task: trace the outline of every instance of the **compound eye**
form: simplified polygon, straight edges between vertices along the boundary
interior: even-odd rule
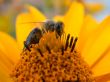
[[[54,31],[54,25],[55,25],[54,21],[50,20],[49,20],[45,23],[44,28],[48,31]]]
[[[64,23],[59,21],[59,22],[56,23],[55,28],[58,29],[63,29],[64,25]]]
[[[58,25],[63,26],[64,26],[64,23],[60,21],[56,23],[58,23]]]

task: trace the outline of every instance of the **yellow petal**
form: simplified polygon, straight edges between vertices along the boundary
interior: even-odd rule
[[[84,14],[84,8],[82,4],[77,2],[73,2],[70,8],[67,12],[65,16],[64,17],[65,31],[66,33],[70,33],[71,35],[78,36],[82,25],[83,24]]]
[[[34,22],[38,21],[36,22],[44,21],[46,18],[38,9],[30,5],[27,5],[25,6],[29,13],[32,14],[33,18],[34,18],[37,20]]]
[[[110,82],[110,73],[109,73],[95,77],[95,82]]]
[[[10,72],[11,68],[12,70],[13,64],[7,56],[7,55],[0,50],[0,82],[12,82],[12,81],[9,75],[11,71]],[[0,44],[0,46],[1,46],[1,45]]]
[[[100,11],[104,9],[104,6],[101,4],[97,4],[99,3],[95,4],[86,4],[86,8],[91,12],[94,13]]]
[[[12,37],[2,32],[0,32],[0,50],[4,52],[9,59],[13,62],[16,62],[19,58],[20,53],[16,42]]]
[[[12,82],[12,80],[10,78],[9,74],[14,64],[15,63],[16,63],[19,58],[20,53],[17,47],[18,47],[16,41],[10,36],[2,32],[0,32],[0,82]]]
[[[11,78],[9,77],[9,73],[5,72],[5,70],[4,69],[0,67],[0,82],[13,82]]]
[[[4,68],[5,71],[8,72],[10,71],[14,63],[12,62],[2,50],[0,50],[0,67]]]
[[[81,28],[80,34],[78,38],[79,38],[78,41],[77,45],[78,44],[78,46],[77,46],[79,51],[81,52],[86,42],[90,35],[91,35],[98,25],[97,21],[90,15],[86,15],[85,20],[84,18],[84,22]]]
[[[57,22],[58,21],[62,21],[63,23],[63,16],[56,15],[58,16],[54,16],[53,20]]]
[[[85,45],[84,46],[83,51],[82,49],[82,54],[87,62],[91,65],[98,59],[105,50],[109,47],[110,43],[110,38],[107,36],[110,35],[110,22],[109,24],[110,20],[110,17],[109,17],[105,19],[99,26],[92,34],[88,40],[87,40]]]
[[[104,53],[101,54],[100,58],[98,58],[96,62],[95,62],[93,66],[92,64],[92,69],[94,73],[95,76],[97,76],[105,74],[110,73],[110,44],[108,48]]]
[[[16,22],[16,32],[17,40],[19,44],[20,49],[23,49],[23,43],[26,39],[31,30],[36,27],[39,27],[38,23],[31,23],[34,22],[41,22],[45,20],[46,19],[44,15],[41,15],[43,14],[39,12],[41,11],[39,11],[33,7],[32,6],[28,6],[28,4],[26,7],[28,11],[27,13],[22,13],[18,15]]]

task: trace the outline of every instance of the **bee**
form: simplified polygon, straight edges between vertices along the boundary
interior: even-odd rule
[[[57,37],[61,37],[64,32],[64,26],[63,22],[57,21],[59,22],[55,22],[51,20],[47,20],[46,22],[40,22],[38,23],[41,23],[41,29],[37,27],[31,31],[26,40],[25,42],[24,40],[24,46],[30,51],[29,47],[31,44],[35,44],[39,43],[39,41],[43,35],[44,34],[47,32],[54,32],[55,30],[56,36]],[[33,22],[33,23],[37,23],[37,22]]]
[[[30,51],[29,47],[31,44],[35,44],[39,43],[39,41],[43,34],[41,30],[42,29],[40,29],[36,27],[36,28],[33,29],[28,36],[26,40],[25,42],[24,40],[24,46]]]

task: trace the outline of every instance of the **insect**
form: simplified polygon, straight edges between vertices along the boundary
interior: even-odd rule
[[[31,44],[35,44],[39,43],[39,41],[43,34],[49,31],[53,32],[54,30],[56,34],[56,37],[61,37],[64,32],[64,26],[63,22],[58,21],[60,22],[55,22],[51,20],[47,20],[46,22],[40,22],[38,23],[41,23],[41,29],[37,27],[31,31],[26,40],[25,42],[24,40],[24,44],[26,48],[27,48],[30,52],[29,47]],[[33,22],[33,23],[37,23],[37,22]]]
[[[39,41],[42,36],[42,31],[38,28],[34,28],[30,33],[27,38],[25,42],[24,40],[24,46],[30,51],[29,47],[32,43],[33,44],[39,43]]]

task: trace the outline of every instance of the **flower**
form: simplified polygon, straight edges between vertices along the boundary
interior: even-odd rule
[[[54,17],[56,18],[63,21],[65,25],[65,33],[78,37],[78,41],[76,47],[78,51],[79,52],[80,52],[86,62],[90,65],[92,70],[94,74],[93,74],[97,81],[98,82],[105,82],[109,80],[110,76],[109,63],[110,65],[109,61],[110,55],[109,57],[110,51],[110,46],[109,48],[110,43],[110,40],[107,35],[109,35],[110,27],[109,29],[110,23],[109,25],[110,17],[107,17],[104,21],[99,24],[89,15],[87,15],[85,16],[83,5],[77,2],[73,2],[72,6],[71,7],[67,13],[62,17],[58,16],[59,17]],[[27,40],[26,39],[26,38],[30,32],[30,31],[37,25],[33,23],[23,24],[20,23],[31,22],[36,22],[43,21],[46,19],[47,19],[42,13],[33,7],[27,5],[26,7],[28,10],[28,12],[21,13],[17,18],[16,27],[16,31],[17,43],[16,42],[13,38],[6,34],[2,32],[0,32],[0,54],[1,58],[0,63],[1,63],[0,68],[0,81],[5,82],[12,82],[8,75],[13,66],[19,59],[19,54],[20,54],[19,50],[21,50],[23,47],[23,41]],[[4,40],[7,38],[7,41]],[[18,45],[16,44],[18,43]],[[19,48],[18,47],[19,45]]]

